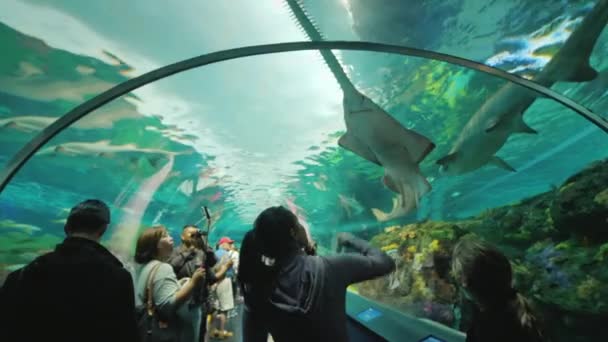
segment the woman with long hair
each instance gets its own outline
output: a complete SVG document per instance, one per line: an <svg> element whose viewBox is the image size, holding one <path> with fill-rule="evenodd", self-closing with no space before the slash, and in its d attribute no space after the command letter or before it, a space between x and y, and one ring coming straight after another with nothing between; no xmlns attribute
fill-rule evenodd
<svg viewBox="0 0 608 342"><path fill-rule="evenodd" d="M470 237L465 237L458 242L454 248L452 256L452 272L462 291L463 295L475 304L471 325L467 332L467 342L483 342L487 341L502 342L536 342L547 341L542 333L539 321L533 311L527 299L512 286L512 267L505 255L492 246L480 240Z"/></svg>
<svg viewBox="0 0 608 342"><path fill-rule="evenodd" d="M147 288L149 281L152 285L152 300L156 313L161 321L167 324L167 329L172 329L172 334L181 342L192 342L197 340L197 333L188 328L193 324L188 324L178 317L178 310L192 295L197 284L201 282L204 276L203 268L197 269L189 280L180 286L172 266L167 261L173 251L173 240L164 226L155 226L144 231L138 238L135 255L136 266L135 281L136 305L141 307L147 303Z"/></svg>
<svg viewBox="0 0 608 342"><path fill-rule="evenodd" d="M314 243L308 240L307 234L295 215L283 206L267 208L256 218L253 229L246 234L242 243L238 277L242 287L245 305L243 316L243 342L266 342L270 333L276 342L319 341L329 341L336 342L347 341L345 304L346 288L351 284L388 274L395 269L394 261L387 255L378 249L371 247L368 242L343 233L338 236L338 245L352 249L357 252L324 257L316 256Z"/></svg>

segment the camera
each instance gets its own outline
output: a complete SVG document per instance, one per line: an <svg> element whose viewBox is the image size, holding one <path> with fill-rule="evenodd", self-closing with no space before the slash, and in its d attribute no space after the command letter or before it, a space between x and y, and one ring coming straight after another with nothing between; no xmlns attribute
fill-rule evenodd
<svg viewBox="0 0 608 342"><path fill-rule="evenodd" d="M197 230L193 233L192 232L192 237L201 238L204 236L207 236L207 232L202 231L202 230L199 229Z"/></svg>

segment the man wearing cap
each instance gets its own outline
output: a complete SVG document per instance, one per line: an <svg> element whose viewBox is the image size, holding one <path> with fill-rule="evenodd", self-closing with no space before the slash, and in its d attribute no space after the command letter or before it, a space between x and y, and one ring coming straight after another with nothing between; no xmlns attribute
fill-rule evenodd
<svg viewBox="0 0 608 342"><path fill-rule="evenodd" d="M106 204L98 200L92 199L84 201L72 208L64 228L67 238L51 252L37 258L27 266L10 274L0 291L0 323L4 341L130 341L138 341L138 337L135 311L133 281L130 274L116 257L99 243L110 222L110 211Z"/></svg>
<svg viewBox="0 0 608 342"><path fill-rule="evenodd" d="M228 318L227 313L234 309L234 300L232 284L232 280L234 277L234 268L232 265L234 261L231 255L233 240L228 237L222 237L217 244L218 247L215 253L216 258L218 261L218 265L229 264L231 265L225 275L225 278L218 281L215 288L216 298L215 319L212 321L219 321L215 328L211 330L211 337L218 337L222 338L231 337L233 334L225 329Z"/></svg>

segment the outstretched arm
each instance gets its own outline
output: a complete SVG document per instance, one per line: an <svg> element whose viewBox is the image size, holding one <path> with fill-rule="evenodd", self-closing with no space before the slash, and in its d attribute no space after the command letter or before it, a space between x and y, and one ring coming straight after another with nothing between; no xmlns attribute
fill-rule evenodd
<svg viewBox="0 0 608 342"><path fill-rule="evenodd" d="M338 237L338 247L347 247L357 252L328 257L326 259L332 272L346 286L355 283L371 279L388 274L396 269L395 262L385 253L378 249L371 246L367 241L357 238L351 234L345 233L341 233Z"/></svg>

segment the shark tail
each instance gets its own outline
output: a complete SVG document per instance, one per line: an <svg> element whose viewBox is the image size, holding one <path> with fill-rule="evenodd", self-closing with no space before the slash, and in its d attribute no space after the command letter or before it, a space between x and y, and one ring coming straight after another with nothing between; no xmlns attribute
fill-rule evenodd
<svg viewBox="0 0 608 342"><path fill-rule="evenodd" d="M419 207L420 198L424 195L429 192L431 188L425 178L421 176L412 184L403 185L403 189L401 193L402 199L401 206L404 213L408 213L414 210Z"/></svg>
<svg viewBox="0 0 608 342"><path fill-rule="evenodd" d="M384 212L379 209L375 208L372 208L371 210L377 221L382 222L388 221L390 219L389 214Z"/></svg>
<svg viewBox="0 0 608 342"><path fill-rule="evenodd" d="M293 16L297 23L311 41L321 41L325 40L320 31L314 22L310 17L304 8L302 0L285 0ZM354 88L352 83L344 71L339 61L333 53L329 50L319 50L321 55L339 84L343 90L350 90Z"/></svg>
<svg viewBox="0 0 608 342"><path fill-rule="evenodd" d="M552 61L555 60L553 70L547 78L553 82L561 81L570 82L585 82L593 80L598 76L598 72L591 66L589 60L598 39L608 22L608 0L599 0L591 11L587 14L582 22L568 38L564 45L553 58ZM540 76L540 84L546 81ZM572 58L573 53L576 57ZM567 70L570 72L561 72Z"/></svg>

